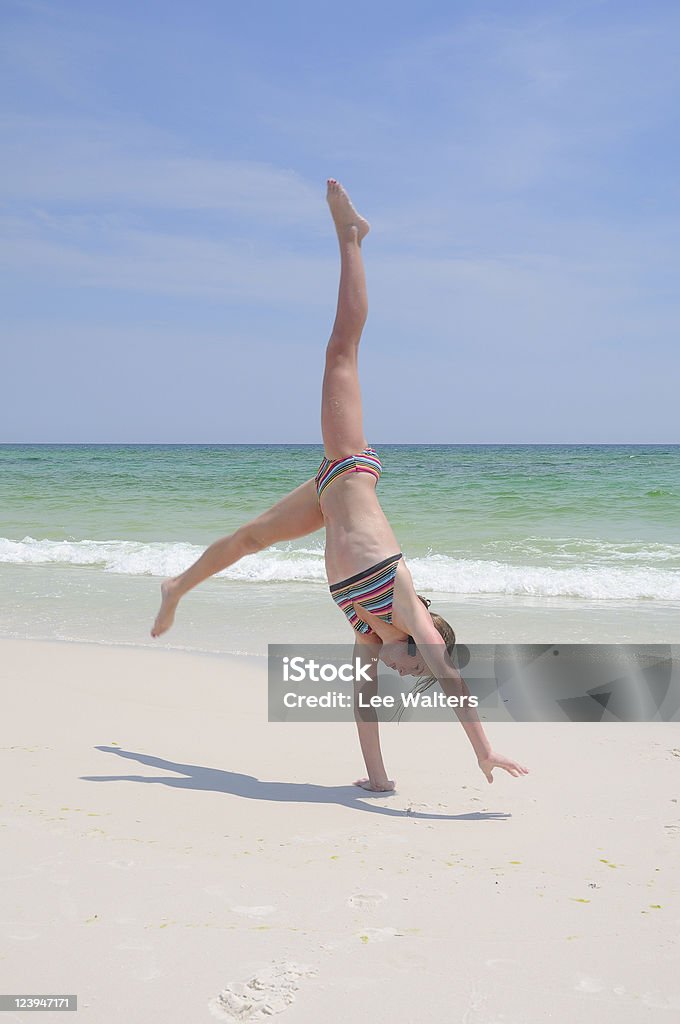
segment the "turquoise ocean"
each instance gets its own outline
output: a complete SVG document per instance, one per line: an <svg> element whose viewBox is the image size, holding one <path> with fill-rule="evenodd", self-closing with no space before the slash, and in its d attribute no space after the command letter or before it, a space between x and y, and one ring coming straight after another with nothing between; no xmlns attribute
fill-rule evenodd
<svg viewBox="0 0 680 1024"><path fill-rule="evenodd" d="M173 629L156 641L148 634L158 606L160 580L185 570L211 541L236 529L316 472L322 453L321 445L218 445L0 444L0 636L157 646L218 653L265 654L268 642L351 642L352 633L328 594L323 563L324 532L250 556L189 593L180 605ZM680 642L680 445L378 445L384 468L378 494L402 547L417 587L452 624L462 642Z"/></svg>

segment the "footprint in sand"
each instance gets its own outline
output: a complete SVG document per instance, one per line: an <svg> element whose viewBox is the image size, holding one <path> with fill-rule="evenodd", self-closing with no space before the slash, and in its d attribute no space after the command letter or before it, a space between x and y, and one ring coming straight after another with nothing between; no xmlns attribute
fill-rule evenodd
<svg viewBox="0 0 680 1024"><path fill-rule="evenodd" d="M587 993L598 993L604 991L604 985L598 980L589 976L581 975L575 986L576 991Z"/></svg>
<svg viewBox="0 0 680 1024"><path fill-rule="evenodd" d="M680 995L671 996L667 996L657 991L642 993L642 1002L646 1007L663 1010L680 1010Z"/></svg>
<svg viewBox="0 0 680 1024"><path fill-rule="evenodd" d="M313 976L316 972L311 966L284 961L276 963L264 968L245 982L231 982L213 999L209 1001L208 1008L211 1014L220 1020L242 1024L264 1020L285 1010L294 1002L299 985L300 979Z"/></svg>
<svg viewBox="0 0 680 1024"><path fill-rule="evenodd" d="M275 906L267 905L255 906L250 907L242 906L235 906L230 908L232 912L251 917L263 917L275 912L277 908Z"/></svg>
<svg viewBox="0 0 680 1024"><path fill-rule="evenodd" d="M377 892L372 893L352 894L347 900L347 905L356 909L364 909L378 905L387 899L386 894Z"/></svg>

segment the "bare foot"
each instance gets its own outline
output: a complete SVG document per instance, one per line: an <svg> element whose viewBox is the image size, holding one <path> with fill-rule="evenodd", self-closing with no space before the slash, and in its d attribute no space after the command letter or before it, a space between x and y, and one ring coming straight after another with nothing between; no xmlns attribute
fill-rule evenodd
<svg viewBox="0 0 680 1024"><path fill-rule="evenodd" d="M174 578L167 578L161 585L162 600L161 606L151 631L151 636L158 637L169 629L174 622L175 611L181 595L177 593L177 589Z"/></svg>
<svg viewBox="0 0 680 1024"><path fill-rule="evenodd" d="M358 214L344 188L334 179L327 179L327 199L339 237L344 237L347 232L355 233L359 244L371 228L367 220Z"/></svg>
<svg viewBox="0 0 680 1024"><path fill-rule="evenodd" d="M395 790L395 782L392 780L385 780L385 782L381 784L373 784L370 779L366 778L355 780L354 785L373 792L390 792Z"/></svg>

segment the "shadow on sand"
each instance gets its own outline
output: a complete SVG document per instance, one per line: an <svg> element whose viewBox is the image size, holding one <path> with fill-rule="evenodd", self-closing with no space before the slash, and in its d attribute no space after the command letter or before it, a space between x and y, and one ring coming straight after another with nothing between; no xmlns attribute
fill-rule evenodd
<svg viewBox="0 0 680 1024"><path fill-rule="evenodd" d="M376 800L391 799L395 794L372 794L356 786L325 786L307 783L262 781L252 776L220 769L173 762L156 757L109 746L98 746L94 749L136 761L141 764L181 775L180 779L171 775L150 776L128 775L82 776L82 780L96 782L127 781L148 784L160 784L182 789L227 793L246 799L282 802L335 804L358 810L396 817L408 817L421 820L472 821L507 819L511 814L503 812L473 812L457 814L437 814L412 809L402 810L378 804Z"/></svg>

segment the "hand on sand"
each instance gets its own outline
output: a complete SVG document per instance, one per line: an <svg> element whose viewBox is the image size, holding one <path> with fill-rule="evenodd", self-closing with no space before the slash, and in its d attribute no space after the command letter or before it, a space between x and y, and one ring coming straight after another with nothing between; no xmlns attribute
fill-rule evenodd
<svg viewBox="0 0 680 1024"><path fill-rule="evenodd" d="M530 770L517 762L501 754L498 754L492 751L485 759L478 759L479 766L490 784L494 781L492 774L494 768L501 768L510 774L515 777L528 774Z"/></svg>
<svg viewBox="0 0 680 1024"><path fill-rule="evenodd" d="M355 781L353 784L371 792L390 792L395 790L395 784L394 780L385 780L385 782L380 784L373 784L369 778L362 778Z"/></svg>

